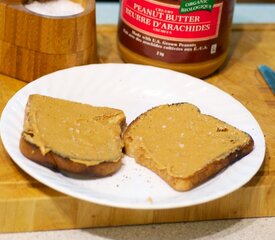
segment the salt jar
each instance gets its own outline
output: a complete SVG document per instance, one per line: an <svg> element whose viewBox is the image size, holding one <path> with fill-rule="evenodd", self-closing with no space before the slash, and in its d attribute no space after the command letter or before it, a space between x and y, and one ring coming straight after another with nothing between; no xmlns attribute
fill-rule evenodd
<svg viewBox="0 0 275 240"><path fill-rule="evenodd" d="M73 2L68 0L44 0L43 2L18 0L2 0L0 4L0 72L12 77L29 82L41 76L58 70L75 66L97 62L96 37L95 4L95 0L74 0Z"/></svg>

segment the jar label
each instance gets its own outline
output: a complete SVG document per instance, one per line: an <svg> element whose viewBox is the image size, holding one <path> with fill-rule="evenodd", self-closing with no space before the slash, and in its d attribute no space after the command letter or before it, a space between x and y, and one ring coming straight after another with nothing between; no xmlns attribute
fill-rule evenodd
<svg viewBox="0 0 275 240"><path fill-rule="evenodd" d="M188 63L206 61L217 57L225 52L228 45L228 40L233 12L233 1L213 0L157 0L121 0L121 6L120 19L118 33L119 40L124 46L141 55L154 59L171 63ZM221 24L224 27L220 28Z"/></svg>
<svg viewBox="0 0 275 240"><path fill-rule="evenodd" d="M180 7L180 12L181 14L188 13L200 10L206 10L211 12L213 8L215 1L216 0L193 0L185 1L187 0L182 0Z"/></svg>
<svg viewBox="0 0 275 240"><path fill-rule="evenodd" d="M160 4L150 0L141 0L137 1L133 0L124 0L122 3L122 9L121 16L124 22L126 23L134 29L141 30L149 35L171 40L198 41L214 38L218 36L219 27L222 3L215 5L210 13L209 11L202 10L185 14L181 14L179 5L164 4Z"/></svg>

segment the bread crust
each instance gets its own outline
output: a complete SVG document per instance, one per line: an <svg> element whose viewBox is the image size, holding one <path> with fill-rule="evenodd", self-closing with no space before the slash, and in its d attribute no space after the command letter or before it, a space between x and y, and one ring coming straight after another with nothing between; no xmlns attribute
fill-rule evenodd
<svg viewBox="0 0 275 240"><path fill-rule="evenodd" d="M130 133L131 129L135 127L138 123L141 118L147 115L150 111L159 107L161 107L157 106L143 113L133 120L130 124L125 131L123 136L125 147L125 153L129 156L135 158L136 162L148 168L157 174L173 188L178 191L186 191L192 189L197 186L205 182L217 174L231 164L237 161L252 151L254 146L254 142L252 138L249 134L245 133L249 138L249 141L233 151L228 153L223 159L215 159L210 163L206 165L198 171L187 177L176 177L169 174L167 168L159 169L157 165L146 148L142 144L136 143ZM177 105L186 104L192 105L188 103L175 103L173 104L167 105L168 107ZM200 114L200 109L193 105L196 109ZM216 118L211 116L209 117ZM222 122L224 121L218 120Z"/></svg>
<svg viewBox="0 0 275 240"><path fill-rule="evenodd" d="M122 150L123 146L121 135L126 119L123 111L117 109L106 107L96 107L88 104L84 104L63 99L55 98L38 94L32 94L29 97L25 110L25 115L23 129L20 141L20 150L24 156L33 161L51 169L64 173L69 174L73 177L81 177L86 176L103 177L114 173L121 167L123 154ZM70 158L70 151L78 152L73 156L78 156L78 160L84 159L85 153L75 142L76 138L81 138L80 132L84 132L80 127L84 125L76 121L92 120L101 124L100 130L106 127L106 131L113 131L111 135L106 134L102 136L104 138L114 137L110 143L105 139L99 143L103 149L99 150L110 154L106 157L102 156L99 160L87 165L85 161L78 161ZM68 130L70 138L68 144L65 150L54 144L46 151L43 145L43 141L35 141L41 136L48 134L51 129L60 130L51 135L53 139L47 139L50 143L55 137L66 138ZM87 159L96 160L97 153L87 156ZM91 150L86 143L86 151L97 151L98 147L94 146L95 150ZM86 134L88 136L88 141L93 140L92 136ZM101 137L101 131L98 131L96 136ZM66 147L66 141L59 143L62 144ZM68 119L72 119L77 122L69 122ZM36 120L39 112L40 120ZM40 131L38 131L39 127L35 124L40 124ZM47 119L51 124L47 126ZM94 125L87 125L93 129ZM76 149L69 149L73 145ZM56 118L51 118L51 116L56 116ZM75 134L71 133L75 130ZM109 144L116 144L112 146ZM64 136L62 135L64 130Z"/></svg>
<svg viewBox="0 0 275 240"><path fill-rule="evenodd" d="M56 154L51 151L46 154L47 155L42 155L42 154L39 148L33 144L28 142L21 136L20 142L19 147L20 145L20 150L25 157L37 163L53 170L59 171L68 174L74 174L83 176L100 177L104 177L112 174L119 170L122 164L122 158L115 162L103 162L97 165L88 166L84 164L74 162L67 158L62 157Z"/></svg>
<svg viewBox="0 0 275 240"><path fill-rule="evenodd" d="M171 176L166 169L159 169L156 164L150 156L150 155L145 148L139 147L136 148L132 151L130 146L132 141L131 138L125 138L125 146L126 154L134 158L139 164L144 166L150 169L158 175L165 181L173 188L178 191L187 191L194 188L199 185L203 183L213 177L223 169L237 161L253 150L254 143L251 137L248 144L242 148L238 148L233 152L223 159L216 160L201 169L193 174L185 178Z"/></svg>

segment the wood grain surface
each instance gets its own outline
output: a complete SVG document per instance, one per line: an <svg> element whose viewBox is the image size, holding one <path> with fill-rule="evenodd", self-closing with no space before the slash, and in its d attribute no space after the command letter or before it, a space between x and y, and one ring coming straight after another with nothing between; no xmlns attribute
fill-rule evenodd
<svg viewBox="0 0 275 240"><path fill-rule="evenodd" d="M228 61L220 70L205 80L232 95L251 111L259 123L265 135L267 149L264 163L261 169L250 182L238 190L220 199L207 203L191 207L168 210L132 210L108 207L81 201L67 196L49 188L38 182L26 174L13 163L0 141L0 232L11 232L94 227L99 226L110 226L170 222L236 218L270 216L275 216L275 123L275 97L256 68L260 64L266 64L275 69L275 25L235 25L232 32L230 54ZM98 49L100 63L115 62L122 62L116 48L116 26L102 26L97 26ZM0 113L5 105L15 92L23 87L26 83L0 74Z"/></svg>

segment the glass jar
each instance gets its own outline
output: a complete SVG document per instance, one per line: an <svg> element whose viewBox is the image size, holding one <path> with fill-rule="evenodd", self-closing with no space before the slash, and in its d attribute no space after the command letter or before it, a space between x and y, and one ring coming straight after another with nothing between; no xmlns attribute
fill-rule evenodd
<svg viewBox="0 0 275 240"><path fill-rule="evenodd" d="M126 62L151 65L170 69L186 73L201 78L209 75L219 68L224 62L228 54L230 36L235 0L141 0L137 1L133 0L121 0L120 5L120 18L118 26L118 48L122 58Z"/></svg>

